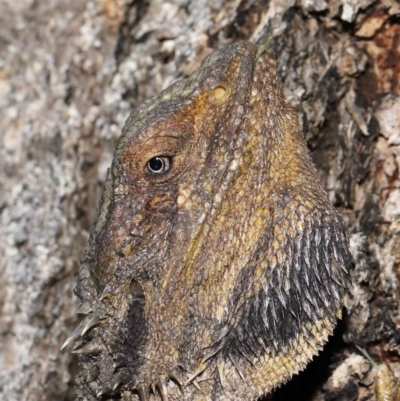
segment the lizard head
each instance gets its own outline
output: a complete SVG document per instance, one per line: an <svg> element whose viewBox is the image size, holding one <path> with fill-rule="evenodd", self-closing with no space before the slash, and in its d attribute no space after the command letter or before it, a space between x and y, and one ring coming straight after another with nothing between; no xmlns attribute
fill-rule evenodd
<svg viewBox="0 0 400 401"><path fill-rule="evenodd" d="M146 401L150 399L194 400L255 399L288 379L305 365L326 341L340 315L349 284L349 272L352 266L344 228L319 181L298 126L296 115L284 99L273 59L266 54L256 62L256 45L242 42L212 53L191 76L174 84L136 109L127 120L106 181L103 197L79 274L76 292L83 302L79 312L86 315L66 343L76 341L75 352L80 354L81 370L76 394L80 399L115 398Z"/></svg>

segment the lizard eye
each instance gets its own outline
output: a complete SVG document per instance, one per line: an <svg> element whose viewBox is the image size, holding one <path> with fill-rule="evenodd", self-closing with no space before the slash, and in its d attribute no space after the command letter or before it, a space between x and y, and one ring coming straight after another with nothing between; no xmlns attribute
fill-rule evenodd
<svg viewBox="0 0 400 401"><path fill-rule="evenodd" d="M162 174L168 172L171 168L172 162L172 158L163 156L161 157L154 157L149 160L147 164L147 168L150 173L153 174Z"/></svg>

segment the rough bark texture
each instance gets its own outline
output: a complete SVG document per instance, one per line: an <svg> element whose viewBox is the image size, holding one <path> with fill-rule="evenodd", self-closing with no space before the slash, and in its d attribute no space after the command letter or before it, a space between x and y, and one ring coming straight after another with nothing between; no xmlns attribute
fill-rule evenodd
<svg viewBox="0 0 400 401"><path fill-rule="evenodd" d="M372 400L373 369L357 352L355 344L366 347L377 362L388 362L396 373L400 374L400 344L397 282L400 275L400 4L394 0L303 0L299 1L141 0L56 1L0 0L0 113L2 145L0 151L0 281L0 400L73 400L72 389L76 366L73 356L58 350L77 321L75 316L76 300L72 294L74 279L116 140L131 109L178 78L192 72L211 50L240 39L262 42L279 27L273 43L287 97L296 108L316 164L333 203L346 219L351 231L352 250L357 263L354 297L346 317L323 353L301 374L274 394L274 399L329 400Z"/></svg>

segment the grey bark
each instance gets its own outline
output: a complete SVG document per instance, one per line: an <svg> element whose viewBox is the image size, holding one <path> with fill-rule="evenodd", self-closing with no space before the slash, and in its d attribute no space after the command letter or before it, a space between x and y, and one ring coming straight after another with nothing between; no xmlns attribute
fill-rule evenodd
<svg viewBox="0 0 400 401"><path fill-rule="evenodd" d="M398 281L400 273L400 58L400 4L394 0L290 0L286 1L228 0L128 0L66 1L0 0L0 283L0 400L72 400L76 362L71 354L59 350L77 320L75 316L76 300L72 293L74 281L107 168L111 162L114 146L130 110L141 101L156 94L175 80L192 72L209 52L230 42L243 39L263 42L271 35L287 97L296 108L316 164L333 202L345 218L351 231L351 246L357 264L354 294L347 315L323 353L300 375L274 395L275 399L332 400L365 400L371 398L374 369L356 352L355 344L366 347L377 362L387 362L400 376L399 347Z"/></svg>

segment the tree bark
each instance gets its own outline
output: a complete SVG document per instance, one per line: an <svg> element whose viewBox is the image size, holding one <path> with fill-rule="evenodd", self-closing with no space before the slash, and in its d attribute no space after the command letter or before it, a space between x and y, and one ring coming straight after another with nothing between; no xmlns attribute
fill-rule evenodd
<svg viewBox="0 0 400 401"><path fill-rule="evenodd" d="M356 264L354 292L347 314L323 352L299 375L273 395L274 400L366 400L371 398L374 371L354 346L364 346L378 363L387 362L400 377L400 345L398 301L398 281L400 274L400 4L394 0L269 0L169 0L126 0L68 1L0 0L0 117L2 145L0 151L0 346L0 400L73 400L73 382L77 367L73 356L59 349L77 322L75 314L77 302L73 294L74 280L115 144L130 110L143 100L155 95L179 77L189 75L211 51L234 41L245 39L263 43L271 34L286 95L297 111L313 157L333 203L345 218L351 233L351 245Z"/></svg>

